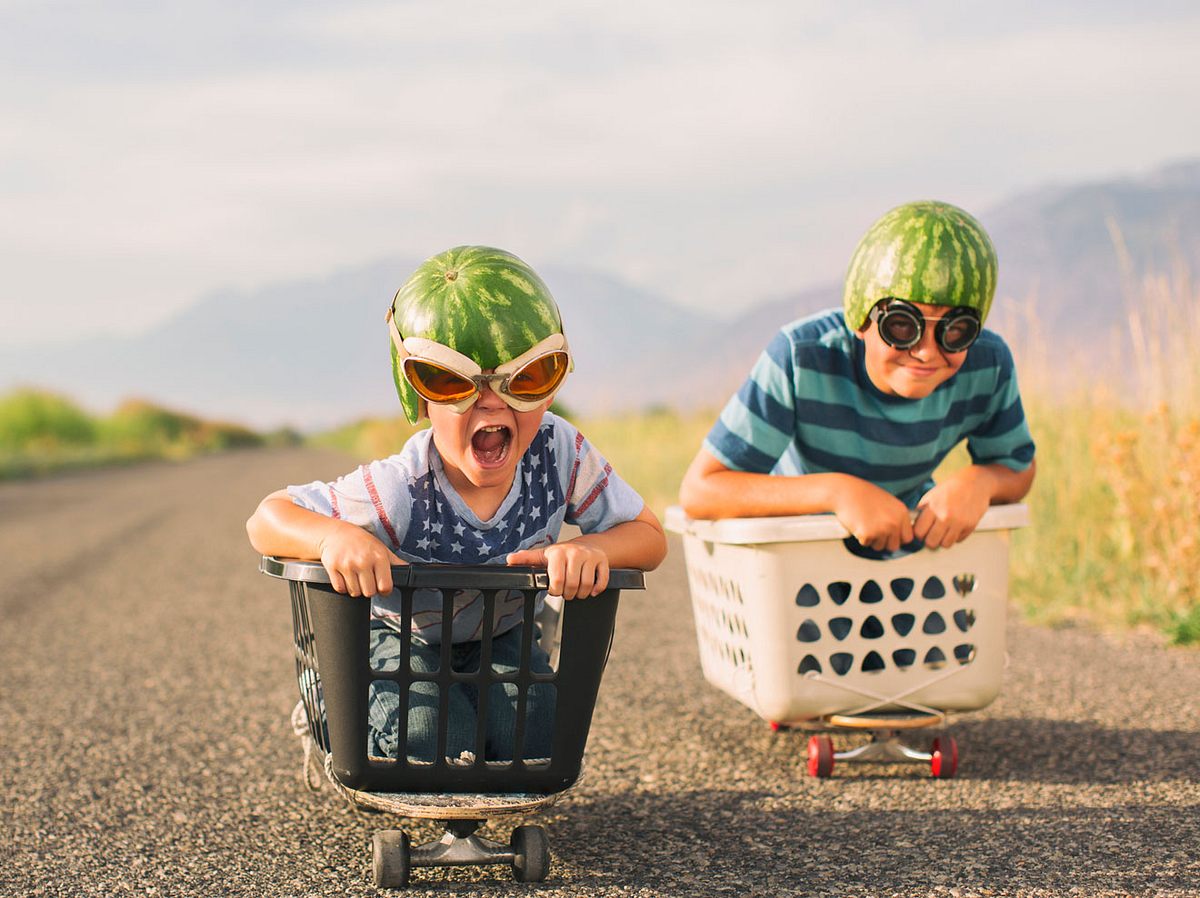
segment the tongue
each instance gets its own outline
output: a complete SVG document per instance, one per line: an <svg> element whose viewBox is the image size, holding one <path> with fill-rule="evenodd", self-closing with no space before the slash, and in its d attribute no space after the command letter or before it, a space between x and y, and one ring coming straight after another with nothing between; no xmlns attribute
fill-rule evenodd
<svg viewBox="0 0 1200 898"><path fill-rule="evenodd" d="M472 439L474 451L487 461L495 461L499 459L508 440L507 430L498 430L496 431L480 431L475 433Z"/></svg>

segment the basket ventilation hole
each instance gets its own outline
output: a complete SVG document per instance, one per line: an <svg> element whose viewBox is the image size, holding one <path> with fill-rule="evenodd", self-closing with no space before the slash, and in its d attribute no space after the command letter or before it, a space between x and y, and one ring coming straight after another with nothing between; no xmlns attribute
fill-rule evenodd
<svg viewBox="0 0 1200 898"><path fill-rule="evenodd" d="M904 648L893 651L892 655L894 663L901 668L906 668L912 666L916 658L916 652L911 649Z"/></svg>
<svg viewBox="0 0 1200 898"><path fill-rule="evenodd" d="M878 583L873 580L869 580L861 587L859 598L862 603L876 603L881 601L883 597L883 593Z"/></svg>
<svg viewBox="0 0 1200 898"><path fill-rule="evenodd" d="M795 600L797 605L803 607L813 607L819 604L820 599L819 594L815 587L810 584L805 584L798 592Z"/></svg>
<svg viewBox="0 0 1200 898"><path fill-rule="evenodd" d="M956 659L960 665L966 665L972 662L975 656L975 646L972 644L961 644L955 646L953 651Z"/></svg>
<svg viewBox="0 0 1200 898"><path fill-rule="evenodd" d="M851 587L850 583L843 581L838 581L829 584L827 588L830 597L835 604L840 605L844 604L851 594Z"/></svg>
<svg viewBox="0 0 1200 898"><path fill-rule="evenodd" d="M946 595L945 586L937 576L928 578L922 589L922 596L927 599L940 599Z"/></svg>
<svg viewBox="0 0 1200 898"><path fill-rule="evenodd" d="M829 620L829 630L836 639L841 640L845 639L852 629L853 621L847 617L837 617Z"/></svg>
<svg viewBox="0 0 1200 898"><path fill-rule="evenodd" d="M939 648L935 646L928 651L924 658L924 664L929 667L934 668L943 667L947 660L943 651Z"/></svg>
<svg viewBox="0 0 1200 898"><path fill-rule="evenodd" d="M953 617L956 624L961 631L965 633L972 627L975 621L975 612L963 609L959 609L954 613Z"/></svg>
<svg viewBox="0 0 1200 898"><path fill-rule="evenodd" d="M913 579L905 577L893 579L890 584L893 595L900 601L904 601L909 598L915 586Z"/></svg>
<svg viewBox="0 0 1200 898"><path fill-rule="evenodd" d="M872 615L867 617L860 630L860 634L863 638L870 639L876 639L884 636L884 627L878 618ZM864 667L864 670L868 668Z"/></svg>
<svg viewBox="0 0 1200 898"><path fill-rule="evenodd" d="M819 627L814 620L808 619L801 624L797 634L797 639L802 642L814 642L819 640L821 636Z"/></svg>
<svg viewBox="0 0 1200 898"><path fill-rule="evenodd" d="M901 613L893 616L891 620L894 628L900 636L906 636L912 629L915 623L915 615L907 613Z"/></svg>
<svg viewBox="0 0 1200 898"><path fill-rule="evenodd" d="M840 652L831 655L830 660L831 666L837 675L844 675L849 671L853 663L853 655L850 653Z"/></svg>
<svg viewBox="0 0 1200 898"><path fill-rule="evenodd" d="M876 651L872 651L867 654L862 663L861 668L862 672L875 672L885 669L885 664L883 658Z"/></svg>
<svg viewBox="0 0 1200 898"><path fill-rule="evenodd" d="M939 613L933 611L926 619L923 624L922 631L927 634L938 634L946 631L946 622Z"/></svg>
<svg viewBox="0 0 1200 898"><path fill-rule="evenodd" d="M822 669L820 663L812 654L804 656L798 668L798 673L802 675L811 672L821 673Z"/></svg>

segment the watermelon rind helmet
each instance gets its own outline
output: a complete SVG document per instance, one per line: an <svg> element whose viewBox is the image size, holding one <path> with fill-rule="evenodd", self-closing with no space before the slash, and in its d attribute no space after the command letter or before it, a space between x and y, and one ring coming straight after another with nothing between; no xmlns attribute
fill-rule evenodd
<svg viewBox="0 0 1200 898"><path fill-rule="evenodd" d="M978 312L981 325L988 315L995 292L998 266L995 248L985 229L973 216L955 205L936 201L917 201L898 206L880 217L864 234L853 253L845 281L843 299L846 323L852 330L861 331L871 310L881 299L895 298L917 303L950 307L970 307Z"/></svg>
<svg viewBox="0 0 1200 898"><path fill-rule="evenodd" d="M402 338L417 337L443 345L470 358L484 370L493 369L517 357L551 335L564 333L560 311L548 287L528 264L511 253L493 247L464 245L452 248L426 259L398 290L388 311L389 322ZM404 375L394 340L390 352L393 378L406 419L414 424L425 415L425 404Z"/></svg>

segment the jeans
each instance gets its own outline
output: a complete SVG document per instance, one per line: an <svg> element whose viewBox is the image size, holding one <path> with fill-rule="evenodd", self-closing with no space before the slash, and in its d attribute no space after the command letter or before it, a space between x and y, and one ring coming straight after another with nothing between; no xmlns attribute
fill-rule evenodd
<svg viewBox="0 0 1200 898"><path fill-rule="evenodd" d="M407 727L407 756L410 761L433 762L437 746L438 736L439 684L423 681L411 683ZM396 758L399 746L400 685L390 680L374 680L370 686L368 716L368 753L377 757ZM494 683L490 686L486 727L485 760L512 761L519 688L516 683ZM446 754L451 760L475 751L479 696L478 687L470 683L453 683L449 688L446 734ZM522 755L526 760L549 758L554 724L555 686L540 682L529 687L526 706L525 746ZM380 623L370 629L370 666L376 671L397 671L400 667L404 635ZM522 627L518 626L492 639L492 669L497 674L515 674L520 668ZM434 672L439 668L441 647L410 639L410 664L413 672ZM470 673L479 670L481 641L452 644L450 652L451 669ZM536 644L536 630L529 668L535 673L552 673L547 654Z"/></svg>

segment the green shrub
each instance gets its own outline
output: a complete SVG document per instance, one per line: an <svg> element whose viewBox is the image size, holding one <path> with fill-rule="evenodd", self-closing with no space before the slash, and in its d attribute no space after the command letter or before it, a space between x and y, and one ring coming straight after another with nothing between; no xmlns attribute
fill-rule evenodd
<svg viewBox="0 0 1200 898"><path fill-rule="evenodd" d="M0 449L12 452L52 452L61 447L77 447L90 445L96 441L97 429L93 419L67 398L50 392L34 389L22 389L0 398Z"/></svg>

